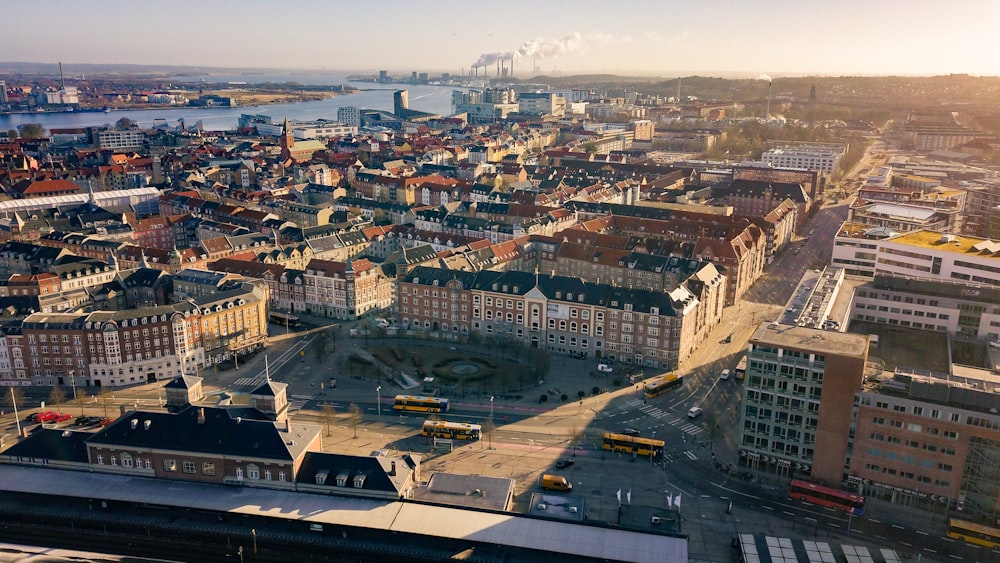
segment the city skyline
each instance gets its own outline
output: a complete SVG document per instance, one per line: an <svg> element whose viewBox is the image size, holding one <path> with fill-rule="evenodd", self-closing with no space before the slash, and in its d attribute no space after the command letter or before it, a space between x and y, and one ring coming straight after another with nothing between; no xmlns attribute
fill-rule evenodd
<svg viewBox="0 0 1000 563"><path fill-rule="evenodd" d="M276 20L277 5L258 0L198 3L187 0L172 3L169 12L158 6L107 0L85 3L51 0L41 9L28 3L7 7L8 21L19 23L7 32L4 58L9 61L157 65L314 70L468 73L478 63L481 74L496 75L496 59L513 60L516 76L604 72L619 74L671 76L680 73L707 73L737 76L780 75L926 75L949 74L1000 75L1000 61L991 56L991 25L1000 19L1000 4L989 0L959 0L945 6L929 0L866 2L850 0L838 3L781 0L766 2L755 0L731 5L717 0L630 4L628 10L591 1L535 4L517 1L501 5L475 6L452 0L417 6L396 0L362 4L339 4L301 0L282 5L282 20Z"/></svg>

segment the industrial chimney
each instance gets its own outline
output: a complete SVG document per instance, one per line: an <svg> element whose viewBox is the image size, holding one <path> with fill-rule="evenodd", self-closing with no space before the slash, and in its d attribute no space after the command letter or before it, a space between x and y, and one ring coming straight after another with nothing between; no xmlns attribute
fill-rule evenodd
<svg viewBox="0 0 1000 563"><path fill-rule="evenodd" d="M766 120L770 120L770 114L769 110L771 101L772 93L772 87L773 81L769 80L768 92L766 108Z"/></svg>

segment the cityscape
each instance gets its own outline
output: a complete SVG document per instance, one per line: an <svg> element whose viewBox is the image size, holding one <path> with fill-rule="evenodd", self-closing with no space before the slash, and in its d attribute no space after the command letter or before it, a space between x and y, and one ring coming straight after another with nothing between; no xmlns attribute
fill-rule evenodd
<svg viewBox="0 0 1000 563"><path fill-rule="evenodd" d="M776 55L763 69L747 62L768 40L741 48L722 40L695 53L693 27L648 32L611 13L601 31L583 17L543 5L521 31L439 29L416 48L417 26L437 25L460 4L445 2L403 25L395 15L385 21L386 44L376 46L359 26L330 39L328 57L295 26L226 56L216 48L200 58L180 31L176 50L120 49L146 11L107 17L123 34L64 52L92 14L66 3L57 17L13 9L26 25L51 30L48 45L19 40L0 70L0 561L394 561L851 562L1000 562L1000 70L970 34L960 61L900 40L873 39L874 59L851 56L861 31L843 27L843 54L823 43ZM302 0L294 8L321 18L365 17L357 7L332 8ZM681 4L672 14L650 6L650 17L707 16L707 7ZM817 7L823 33L848 21L842 13ZM263 14L234 14L231 26L271 23ZM993 4L969 0L962 7L1000 16ZM203 16L219 25L225 11L210 2ZM914 31L934 26L925 13L913 18ZM779 43L799 33L784 28L769 39Z"/></svg>

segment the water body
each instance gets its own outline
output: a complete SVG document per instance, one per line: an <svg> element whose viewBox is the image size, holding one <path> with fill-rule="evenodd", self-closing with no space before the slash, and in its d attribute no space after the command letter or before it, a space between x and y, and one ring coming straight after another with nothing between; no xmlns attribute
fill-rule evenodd
<svg viewBox="0 0 1000 563"><path fill-rule="evenodd" d="M205 130L221 130L236 129L240 114L261 114L271 116L273 120L279 121L285 118L300 120L330 119L336 121L338 108L348 106L389 111L393 110L393 91L401 89L409 90L409 108L444 115L451 114L451 94L456 88L448 86L385 84L347 81L344 75L313 74L248 74L205 77L205 80L213 83L239 81L250 84L269 82L282 83L290 81L311 85L331 85L346 84L364 90L355 94L339 95L319 101L222 108L180 108L91 112L39 113L0 115L0 131L5 131L26 123L38 123L47 129L111 125L124 117L136 122L142 127L151 127L156 119L162 119L173 126L181 118L189 128L201 119ZM201 81L201 77L182 77L175 77L175 82L195 83Z"/></svg>

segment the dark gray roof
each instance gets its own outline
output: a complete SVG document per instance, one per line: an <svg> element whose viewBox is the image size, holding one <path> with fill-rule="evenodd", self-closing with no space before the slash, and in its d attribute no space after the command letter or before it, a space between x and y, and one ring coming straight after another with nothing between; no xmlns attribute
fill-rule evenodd
<svg viewBox="0 0 1000 563"><path fill-rule="evenodd" d="M307 452L296 475L296 482L319 485L316 481L317 474L325 471L327 474L323 486L328 487L331 493L336 493L338 489L347 489L346 494L351 495L351 491L356 488L353 479L357 476L364 476L361 490L386 492L400 494L400 488L389 474L392 466L392 462L396 461L396 476L406 475L413 469L401 460L391 460L383 457L369 456L357 456L318 452ZM337 487L337 475L347 475L348 482L343 486Z"/></svg>
<svg viewBox="0 0 1000 563"><path fill-rule="evenodd" d="M66 462L88 463L89 459L87 453L86 442L93 434L89 432L81 432L62 429L41 429L4 451L3 455L16 458L56 460Z"/></svg>
<svg viewBox="0 0 1000 563"><path fill-rule="evenodd" d="M179 376L175 377L164 386L164 388L173 389L189 389L197 385L202 382L203 378L194 376Z"/></svg>
<svg viewBox="0 0 1000 563"><path fill-rule="evenodd" d="M319 427L296 424L292 425L293 433L289 435L279 428L280 424L232 417L227 409L211 407L190 407L175 413L132 411L121 417L92 437L88 443L113 447L170 450L174 451L253 458L262 458L290 461L310 443L320 431ZM199 413L204 410L204 423L199 423Z"/></svg>

